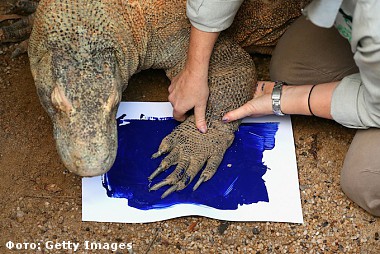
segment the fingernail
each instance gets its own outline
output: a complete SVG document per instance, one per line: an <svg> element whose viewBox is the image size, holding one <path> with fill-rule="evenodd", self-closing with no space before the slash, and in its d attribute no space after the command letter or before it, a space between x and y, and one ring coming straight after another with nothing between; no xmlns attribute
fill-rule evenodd
<svg viewBox="0 0 380 254"><path fill-rule="evenodd" d="M202 133L204 133L202 134L206 133L206 128L204 127L200 127L198 130Z"/></svg>
<svg viewBox="0 0 380 254"><path fill-rule="evenodd" d="M224 117L223 116L222 121L226 123L227 122L229 121L228 117Z"/></svg>

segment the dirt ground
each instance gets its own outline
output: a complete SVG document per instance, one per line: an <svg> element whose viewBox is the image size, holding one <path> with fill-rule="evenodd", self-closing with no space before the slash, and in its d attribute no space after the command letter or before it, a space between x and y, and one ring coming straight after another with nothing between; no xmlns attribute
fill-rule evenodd
<svg viewBox="0 0 380 254"><path fill-rule="evenodd" d="M14 45L0 45L0 215L0 253L74 253L71 243L79 243L79 250L75 253L375 253L380 253L380 219L370 215L353 203L342 193L339 185L340 171L346 151L354 134L354 130L347 129L333 122L313 117L292 117L304 218L304 224L275 223L267 222L229 222L201 217L184 217L155 223L135 224L81 222L81 178L68 172L60 160L55 148L50 120L40 104L35 89L29 68L29 63L26 54L11 60L11 53L14 49ZM124 101L167 101L167 88L169 83L162 71L149 70L134 76L123 96ZM270 60L269 56L254 56L260 79L268 79L268 65ZM104 248L109 244L118 245L118 250L86 250L85 241L96 242ZM122 246L130 242L133 248L128 250ZM14 244L12 252L5 246L10 246ZM53 248L50 243L59 244Z"/></svg>

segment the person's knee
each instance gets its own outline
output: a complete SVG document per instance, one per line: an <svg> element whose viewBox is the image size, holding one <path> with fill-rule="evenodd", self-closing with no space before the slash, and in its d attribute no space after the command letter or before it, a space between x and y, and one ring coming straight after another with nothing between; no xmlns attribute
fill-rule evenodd
<svg viewBox="0 0 380 254"><path fill-rule="evenodd" d="M371 214L376 216L380 216L380 169L376 170L361 169L343 168L341 176L341 187L344 193L352 200L364 209Z"/></svg>
<svg viewBox="0 0 380 254"><path fill-rule="evenodd" d="M374 128L358 130L353 140L347 153L341 173L341 188L348 197L368 212L376 216L380 216L380 149L379 145L380 137L380 129Z"/></svg>
<svg viewBox="0 0 380 254"><path fill-rule="evenodd" d="M290 73L289 69L289 65L283 64L283 62L275 57L276 56L272 56L272 59L271 59L269 71L270 71L270 76L271 80L273 80L289 82L289 73Z"/></svg>

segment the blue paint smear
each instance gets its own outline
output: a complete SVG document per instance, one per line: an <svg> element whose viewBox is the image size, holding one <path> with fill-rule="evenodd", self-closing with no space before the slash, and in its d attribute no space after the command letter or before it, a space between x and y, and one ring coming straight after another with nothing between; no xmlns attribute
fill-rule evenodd
<svg viewBox="0 0 380 254"><path fill-rule="evenodd" d="M128 206L143 210L166 208L178 204L192 204L211 207L223 210L235 210L240 205L261 202L270 202L263 177L268 168L262 161L264 151L273 149L275 145L275 137L279 123L242 123L235 135L235 139L231 147L227 150L219 168L214 177L200 186L196 191L191 190L198 179L199 173L195 178L185 189L171 194L164 199L160 198L163 193L170 186L166 186L156 191L149 191L150 186L161 181L174 170L174 166L159 175L150 183L147 178L159 165L164 155L156 159L151 159L151 155L156 152L163 138L170 133L179 123L171 118L140 117L147 120L125 120L122 115L118 120L118 137L119 147L114 165L103 177L103 185L107 192L108 197L128 199Z"/></svg>

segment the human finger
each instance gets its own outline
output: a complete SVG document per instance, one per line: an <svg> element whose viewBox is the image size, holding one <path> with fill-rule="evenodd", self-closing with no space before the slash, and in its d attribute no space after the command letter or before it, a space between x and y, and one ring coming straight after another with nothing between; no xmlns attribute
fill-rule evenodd
<svg viewBox="0 0 380 254"><path fill-rule="evenodd" d="M207 131L207 125L205 116L206 112L206 105L200 105L194 107L194 114L196 126L198 130L202 133L206 133Z"/></svg>
<svg viewBox="0 0 380 254"><path fill-rule="evenodd" d="M225 122L229 122L244 118L245 117L253 115L255 113L255 109L252 104L250 100L249 102L248 102L242 106L225 114L222 118L223 121Z"/></svg>

